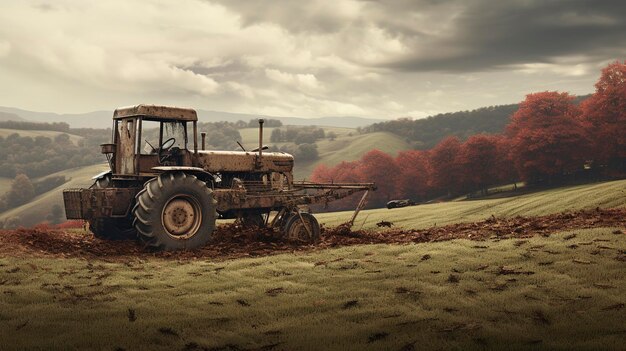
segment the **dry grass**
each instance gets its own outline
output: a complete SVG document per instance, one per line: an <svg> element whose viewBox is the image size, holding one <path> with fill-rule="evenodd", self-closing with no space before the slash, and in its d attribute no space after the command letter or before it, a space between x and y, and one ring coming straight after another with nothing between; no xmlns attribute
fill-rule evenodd
<svg viewBox="0 0 626 351"><path fill-rule="evenodd" d="M508 348L513 349L621 349L626 327L623 321L626 286L623 257L625 248L624 234L613 234L616 228L599 228L532 238L525 241L512 240L476 242L463 240L413 245L377 245L348 247L304 254L285 254L260 258L223 261L198 260L181 262L159 259L138 260L131 257L123 262L0 257L0 337L3 349L186 349L240 350L244 349L289 350L298 349L379 350Z"/></svg>

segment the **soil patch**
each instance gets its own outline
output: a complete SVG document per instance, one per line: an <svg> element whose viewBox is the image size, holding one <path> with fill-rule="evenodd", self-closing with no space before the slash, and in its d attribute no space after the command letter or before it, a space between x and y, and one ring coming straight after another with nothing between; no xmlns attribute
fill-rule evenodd
<svg viewBox="0 0 626 351"><path fill-rule="evenodd" d="M190 259L209 258L224 259L263 256L280 253L309 251L351 245L374 244L396 244L419 243L457 239L481 240L492 239L521 239L539 235L547 236L558 231L599 227L625 227L626 209L601 209L563 213L537 217L490 218L483 221L471 223L462 223L416 230L408 230L397 228L380 231L348 231L345 227L323 228L320 242L310 245L291 243L279 238L276 231L269 229L244 230L232 224L218 227L210 243L202 249L176 252L150 252L134 241L105 241L97 239L92 236L64 231L39 228L20 229L9 231L0 231L0 253L5 256L21 257L26 256L96 258L127 261L129 259L155 257L179 259Z"/></svg>

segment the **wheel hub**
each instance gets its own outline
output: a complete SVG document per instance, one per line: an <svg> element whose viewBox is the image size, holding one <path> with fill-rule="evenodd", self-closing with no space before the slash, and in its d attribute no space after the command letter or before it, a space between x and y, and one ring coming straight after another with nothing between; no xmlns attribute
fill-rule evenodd
<svg viewBox="0 0 626 351"><path fill-rule="evenodd" d="M163 226L169 235L177 239L185 239L191 237L197 232L201 222L202 217L199 205L195 199L187 196L179 196L170 200L164 207L162 216Z"/></svg>

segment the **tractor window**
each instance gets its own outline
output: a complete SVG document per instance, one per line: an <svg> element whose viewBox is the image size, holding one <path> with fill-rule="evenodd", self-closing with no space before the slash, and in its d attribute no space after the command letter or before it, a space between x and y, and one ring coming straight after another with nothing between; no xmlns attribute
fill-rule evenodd
<svg viewBox="0 0 626 351"><path fill-rule="evenodd" d="M160 147L170 148L175 147L182 149L186 149L186 126L184 122L161 122L158 121L142 120L142 138L143 145L141 153L144 155L157 154ZM162 131L162 138L160 138L161 123L163 124Z"/></svg>
<svg viewBox="0 0 626 351"><path fill-rule="evenodd" d="M186 149L187 145L186 134L186 123L182 122L167 122L163 124L163 136L162 143L167 143L166 147L170 145L173 147L177 147L181 149ZM174 139L173 143L172 145L172 141L168 142L166 141Z"/></svg>

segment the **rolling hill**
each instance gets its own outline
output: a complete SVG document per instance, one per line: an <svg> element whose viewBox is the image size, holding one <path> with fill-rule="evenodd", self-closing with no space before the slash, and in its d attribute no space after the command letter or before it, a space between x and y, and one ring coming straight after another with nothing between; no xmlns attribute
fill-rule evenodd
<svg viewBox="0 0 626 351"><path fill-rule="evenodd" d="M536 216L584 209L622 207L626 206L626 180L605 182L556 188L518 196L496 199L465 201L456 201L421 205L390 210L386 209L375 209L362 211L356 221L356 228L373 229L377 228L376 223L383 220L392 222L395 226L407 229L418 229L455 223L480 221L490 217ZM351 218L352 211L325 213L316 215L320 222L331 227L346 222Z"/></svg>
<svg viewBox="0 0 626 351"><path fill-rule="evenodd" d="M0 177L0 195L3 194L9 190L13 179L4 177Z"/></svg>
<svg viewBox="0 0 626 351"><path fill-rule="evenodd" d="M14 113L6 112L0 112L0 121L23 121L23 118Z"/></svg>
<svg viewBox="0 0 626 351"><path fill-rule="evenodd" d="M83 139L83 137L69 133L53 131L43 130L24 130L10 129L0 128L0 137L6 137L12 134L18 134L23 137L28 137L35 138L39 136L43 136L52 139L61 134L66 134L70 137L70 141L76 145L79 140Z"/></svg>
<svg viewBox="0 0 626 351"><path fill-rule="evenodd" d="M95 165L71 169L66 170L52 174L51 176L65 176L69 181L62 185L36 197L28 203L13 209L0 213L0 223L12 217L19 217L22 223L27 226L33 225L45 221L46 216L50 213L53 206L58 205L63 206L62 192L64 188L70 188L89 187L93 182L92 177L109 168L106 164Z"/></svg>

